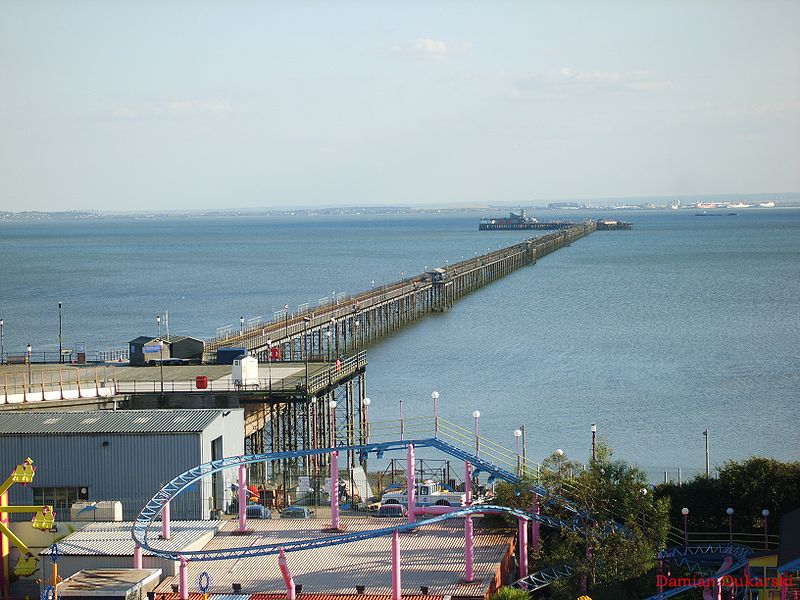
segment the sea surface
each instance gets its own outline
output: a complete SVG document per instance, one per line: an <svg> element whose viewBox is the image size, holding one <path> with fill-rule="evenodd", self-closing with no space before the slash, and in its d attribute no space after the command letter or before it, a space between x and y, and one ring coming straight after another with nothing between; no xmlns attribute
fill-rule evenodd
<svg viewBox="0 0 800 600"><path fill-rule="evenodd" d="M590 454L592 422L617 456L646 467L654 478L666 468L674 479L679 465L686 477L704 468L704 429L709 427L712 465L756 455L800 461L800 210L751 208L731 217L696 217L693 211L540 212L539 218L613 217L633 221L633 231L595 233L458 301L448 313L427 316L367 349L371 419L396 418L402 398L406 414L432 413L430 391L438 389L440 415L471 429L473 410L480 410L480 433L514 448L513 430L525 424L529 457L540 459L560 447L571 457L584 462ZM521 240L537 232L478 232L478 214L453 214L131 219L65 222L0 222L0 308L6 353L22 353L29 342L35 351L58 349L58 301L63 303L64 347L84 343L89 351L126 347L127 340L156 333L156 315L169 312L170 333L210 338L223 326L238 328L239 317L269 319L275 311L358 291Z"/></svg>

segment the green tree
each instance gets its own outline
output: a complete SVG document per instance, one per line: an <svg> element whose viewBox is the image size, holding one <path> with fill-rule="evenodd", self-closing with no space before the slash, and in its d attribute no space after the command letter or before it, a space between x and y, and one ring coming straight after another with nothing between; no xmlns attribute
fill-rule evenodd
<svg viewBox="0 0 800 600"><path fill-rule="evenodd" d="M734 523L736 531L759 534L763 529L762 509L767 508L770 512L771 532L777 532L777 525L782 515L800 506L800 462L784 462L761 457L752 457L742 462L727 461L719 471L719 476L715 479L699 476L682 485L673 483L659 485L655 491L657 498L669 498L671 502L670 518L675 527L683 528L683 518L680 511L684 507L689 508L689 531L717 532L723 533L728 531L728 521L725 511L729 506L735 509Z"/></svg>
<svg viewBox="0 0 800 600"><path fill-rule="evenodd" d="M569 563L575 570L575 577L552 583L551 597L575 599L584 581L593 599L639 597L654 589L654 581L651 572L656 565L655 555L665 547L669 529L669 500L655 498L642 471L621 461L613 461L610 448L601 444L598 450L598 459L585 468L570 461L562 454L553 454L544 461L541 476L542 485L558 496L563 496L584 515L584 525L579 532L568 529L546 532L543 552L533 559L530 569L535 570ZM533 499L524 483L516 488L509 485L499 487L497 501L522 508L530 507ZM565 507L565 503L545 498L543 513L568 521L576 516Z"/></svg>
<svg viewBox="0 0 800 600"><path fill-rule="evenodd" d="M530 600L530 593L524 590L506 586L502 587L490 596L489 600Z"/></svg>

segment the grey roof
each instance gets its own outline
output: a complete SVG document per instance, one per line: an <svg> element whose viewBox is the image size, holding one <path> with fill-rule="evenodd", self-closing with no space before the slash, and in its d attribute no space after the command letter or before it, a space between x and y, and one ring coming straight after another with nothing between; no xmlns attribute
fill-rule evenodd
<svg viewBox="0 0 800 600"><path fill-rule="evenodd" d="M158 336L140 336L128 342L130 344L138 345L142 345L148 342L158 339Z"/></svg>
<svg viewBox="0 0 800 600"><path fill-rule="evenodd" d="M202 431L224 411L221 409L156 409L152 410L117 410L61 412L18 411L0 412L0 434L80 434L103 433L193 433Z"/></svg>
<svg viewBox="0 0 800 600"><path fill-rule="evenodd" d="M204 340L190 336L177 335L173 335L166 338L166 341L171 344L186 340L190 340L204 344L205 344Z"/></svg>
<svg viewBox="0 0 800 600"><path fill-rule="evenodd" d="M84 528L68 535L57 543L58 553L63 556L133 556L135 546L131 533L133 522L98 522L89 524ZM223 525L223 521L174 521L171 525L170 540L159 540L160 526L150 530L148 538L152 546L162 550L179 552L195 545L206 543ZM46 548L39 555L51 555L51 548ZM142 555L151 555L151 552L144 551Z"/></svg>

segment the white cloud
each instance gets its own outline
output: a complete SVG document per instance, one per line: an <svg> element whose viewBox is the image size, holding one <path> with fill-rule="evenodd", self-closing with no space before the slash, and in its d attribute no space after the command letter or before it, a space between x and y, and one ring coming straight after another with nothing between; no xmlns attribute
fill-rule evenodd
<svg viewBox="0 0 800 600"><path fill-rule="evenodd" d="M466 52L469 48L469 44L465 43L447 43L443 41L430 38L419 38L409 43L393 45L391 49L395 55L405 57L431 59L440 59L453 54Z"/></svg>
<svg viewBox="0 0 800 600"><path fill-rule="evenodd" d="M226 100L170 100L172 101L151 102L134 105L117 107L112 111L114 116L119 118L128 119L155 117L187 117L216 115L228 112L231 108L230 102Z"/></svg>
<svg viewBox="0 0 800 600"><path fill-rule="evenodd" d="M577 70L567 67L563 67L557 71L531 75L518 81L515 86L515 95L523 95L539 91L570 91L574 92L621 91L653 92L667 90L673 87L671 82L649 71L585 71Z"/></svg>

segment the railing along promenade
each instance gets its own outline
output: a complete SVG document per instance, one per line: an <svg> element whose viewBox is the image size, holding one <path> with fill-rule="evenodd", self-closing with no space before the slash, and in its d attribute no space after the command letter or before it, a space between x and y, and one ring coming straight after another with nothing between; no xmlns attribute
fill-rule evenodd
<svg viewBox="0 0 800 600"><path fill-rule="evenodd" d="M214 362L217 349L227 347L243 347L265 362L270 348L279 348L280 360L302 360L304 355L313 354L340 357L366 345L410 322L428 313L446 311L459 298L519 268L534 263L539 259L595 231L597 223L585 222L494 251L343 298L334 298L330 304L313 307L290 315L288 310L280 311L272 321L244 327L239 332L220 335L206 343L203 362Z"/></svg>

